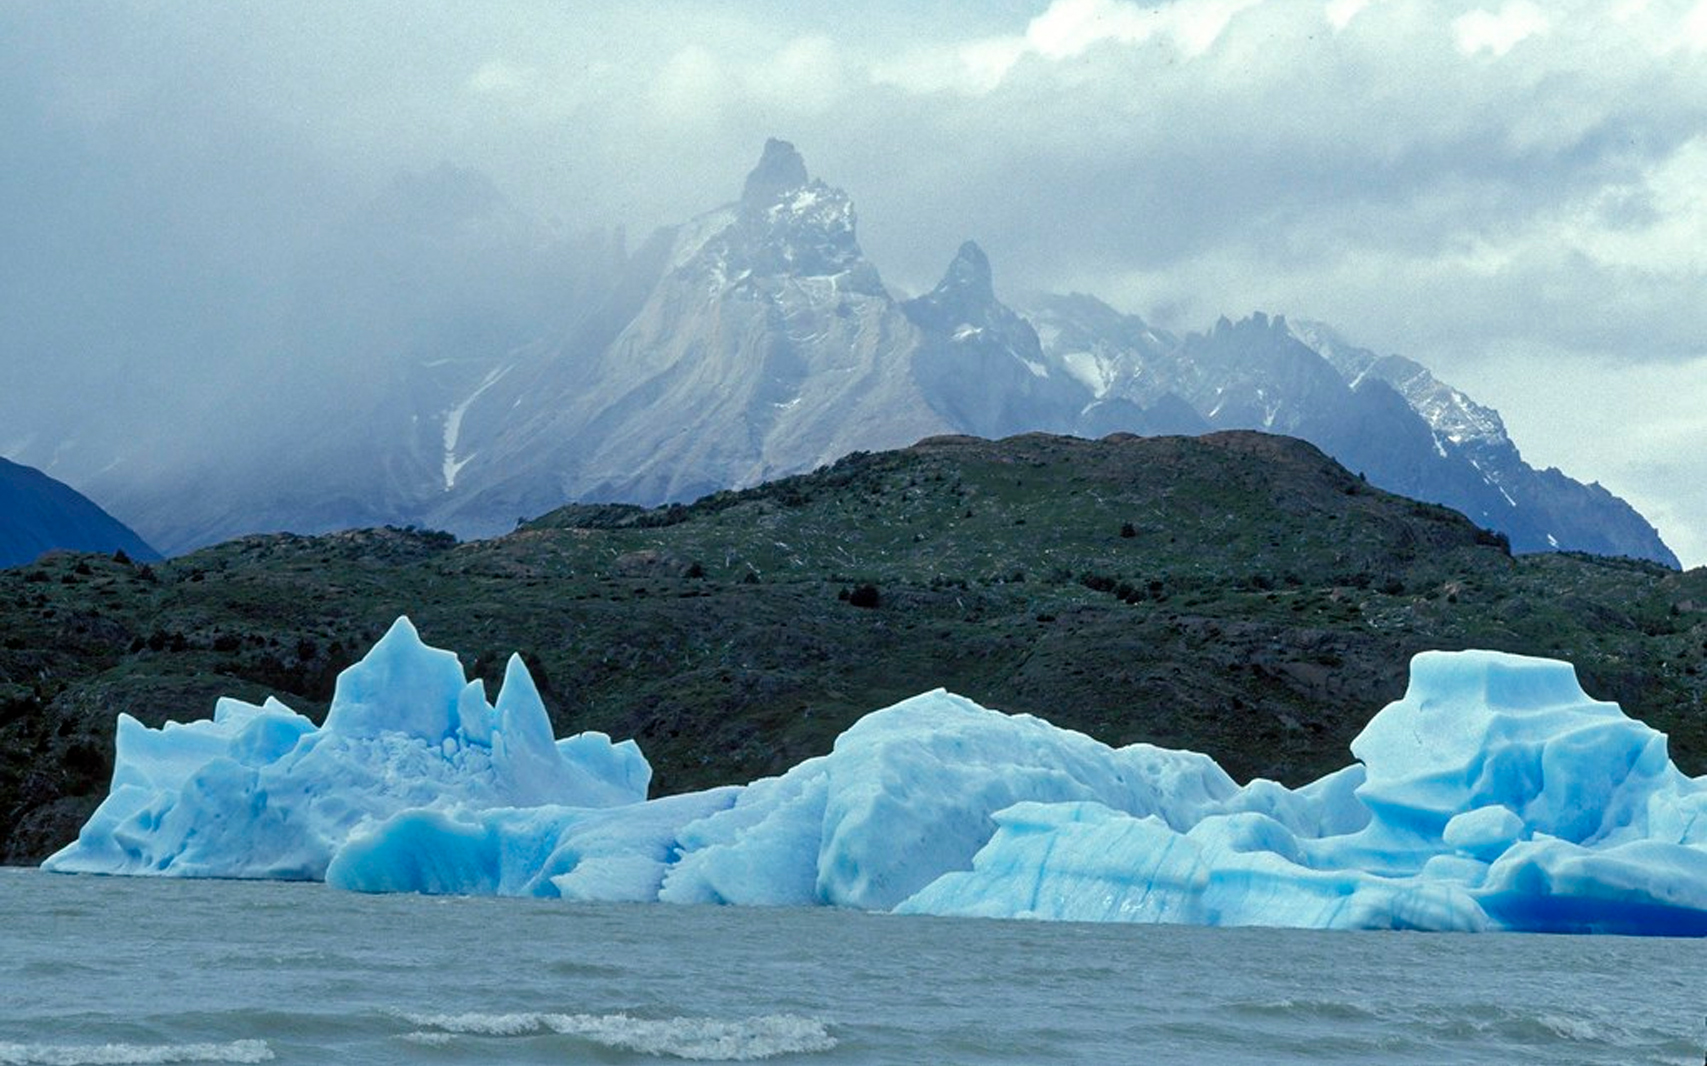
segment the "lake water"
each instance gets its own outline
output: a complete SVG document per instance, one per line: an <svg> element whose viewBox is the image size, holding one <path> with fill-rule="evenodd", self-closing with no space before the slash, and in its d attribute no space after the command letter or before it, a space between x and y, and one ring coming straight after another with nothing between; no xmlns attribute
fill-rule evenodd
<svg viewBox="0 0 1707 1066"><path fill-rule="evenodd" d="M666 1063L687 1060L817 1064L874 1063L1702 1063L1707 990L1707 942L1588 937L1334 933L926 919L823 910L577 905L530 900L354 895L316 885L72 877L0 868L0 1064L243 1063Z"/></svg>

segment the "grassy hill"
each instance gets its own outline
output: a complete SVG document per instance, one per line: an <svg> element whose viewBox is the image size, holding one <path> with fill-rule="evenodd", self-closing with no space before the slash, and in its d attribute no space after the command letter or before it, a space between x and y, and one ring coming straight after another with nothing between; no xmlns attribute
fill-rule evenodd
<svg viewBox="0 0 1707 1066"><path fill-rule="evenodd" d="M1402 693L1409 655L1426 648L1486 647L1572 659L1588 690L1671 734L1673 755L1689 773L1707 772L1707 569L1681 574L1650 564L1570 555L1510 556L1503 541L1452 512L1376 491L1303 442L1246 432L1194 438L936 438L899 452L852 456L813 474L652 511L616 505L564 507L495 540L458 544L445 534L400 530L248 537L150 567L67 553L0 574L0 858L33 862L69 839L107 789L114 715L124 710L149 723L210 715L216 695L275 696L319 719L340 669L361 655L397 614L408 613L429 643L456 650L494 694L507 654L519 650L532 668L560 734L588 728L637 739L656 769L655 793L750 780L822 752L859 715L929 687L943 686L1005 711L1033 713L1115 744L1140 740L1209 752L1238 777L1262 775L1297 784L1349 762L1346 745L1375 711Z"/></svg>

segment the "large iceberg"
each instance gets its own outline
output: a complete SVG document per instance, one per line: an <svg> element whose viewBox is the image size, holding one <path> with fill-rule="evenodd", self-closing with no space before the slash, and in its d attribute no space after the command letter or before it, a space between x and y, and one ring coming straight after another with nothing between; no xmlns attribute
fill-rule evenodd
<svg viewBox="0 0 1707 1066"><path fill-rule="evenodd" d="M1686 777L1668 760L1665 736L1582 693L1571 664L1484 651L1418 654L1405 697L1381 711L1351 746L1358 762L1298 790L1260 779L1240 787L1207 756L1139 744L1116 749L1031 716L1001 714L939 689L867 715L842 735L830 753L753 784L645 800L650 771L635 745L588 733L556 742L527 670L513 658L495 706L450 653L427 648L404 619L343 677L321 728L272 700L260 707L223 699L212 720L151 730L122 715L112 793L72 844L44 864L53 870L193 876L319 878L348 890L521 895L568 899L851 907L949 915L1305 927L1707 933L1707 783Z"/></svg>
<svg viewBox="0 0 1707 1066"><path fill-rule="evenodd" d="M235 878L322 879L332 856L350 840L400 812L567 804L583 807L631 805L645 799L652 771L632 741L614 744L604 734L588 733L556 742L538 691L519 657L511 656L496 706L487 702L480 682L467 680L455 654L425 646L408 620L401 617L363 660L341 673L325 723L319 727L274 699L258 706L227 698L218 701L213 719L150 729L125 713L118 715L114 774L109 795L70 845L43 863L56 871Z"/></svg>

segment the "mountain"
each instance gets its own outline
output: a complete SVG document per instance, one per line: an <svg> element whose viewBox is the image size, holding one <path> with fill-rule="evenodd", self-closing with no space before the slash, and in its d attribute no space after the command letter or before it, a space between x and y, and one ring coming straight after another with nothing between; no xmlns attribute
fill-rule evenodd
<svg viewBox="0 0 1707 1066"><path fill-rule="evenodd" d="M1485 527L1505 533L1517 552L1573 550L1644 559L1677 569L1679 562L1654 528L1629 505L1597 484L1583 485L1554 468L1539 472L1525 463L1496 412L1440 381L1416 362L1351 346L1326 326L1257 313L1236 323L1223 317L1210 331L1176 339L1151 331L1138 316L1122 315L1091 297L1043 298L1027 314L1048 327L1038 330L1050 365L1087 368L1078 377L1097 383L1075 429L1088 436L1122 429L1150 433L1158 412L1190 408L1209 429L1254 429L1307 439L1384 489L1455 508ZM1175 423L1191 433L1190 422L1176 417Z"/></svg>
<svg viewBox="0 0 1707 1066"><path fill-rule="evenodd" d="M656 236L643 260L652 277L636 273L630 306L608 318L609 334L578 334L558 344L540 361L470 401L465 417L466 452L458 454L459 476L425 515L427 522L463 533L494 533L569 500L676 501L821 465L853 450L891 446L954 428L932 408L913 381L910 363L922 337L887 291L857 242L853 206L845 193L810 177L793 146L772 139L737 201Z"/></svg>
<svg viewBox="0 0 1707 1066"><path fill-rule="evenodd" d="M930 406L942 416L954 431L995 438L1028 431L1064 432L1072 427L1083 404L1082 389L1075 381L1048 372L1037 331L1026 320L996 299L989 259L974 241L963 243L940 283L929 293L903 304L902 311L921 331L921 344L913 356L913 375Z"/></svg>
<svg viewBox="0 0 1707 1066"><path fill-rule="evenodd" d="M170 552L257 530L311 533L372 524L424 525L467 537L494 536L567 501L663 504L812 469L850 452L900 447L936 433L999 437L1020 432L1186 434L1244 427L1305 438L1384 488L1448 505L1507 535L1518 551L1581 550L1678 564L1651 525L1606 489L1527 466L1495 414L1406 359L1359 350L1325 327L1257 314L1178 337L1085 295L1039 296L1012 307L998 297L989 257L971 240L959 247L936 288L911 300L896 299L860 246L851 197L812 175L792 144L771 139L734 200L629 247L622 233L543 234L481 174L450 166L399 178L306 262L269 380L248 382L204 416L175 424L180 440L152 442L145 454L176 457L145 468L135 455L59 446L50 432L20 432L46 459L81 462L79 482ZM209 438L236 425L240 441Z"/></svg>
<svg viewBox="0 0 1707 1066"><path fill-rule="evenodd" d="M1587 690L1670 734L1671 755L1692 775L1707 767L1707 568L1680 574L1650 563L1557 553L1518 556L1456 512L1381 492L1299 439L1223 431L1198 438L938 437L900 451L853 454L820 471L661 508L585 503L556 510L500 538L459 544L449 535L399 529L245 537L145 568L116 564L110 556L53 556L0 577L0 859L27 862L64 843L108 790L116 712L151 723L210 714L220 694L258 702L269 693L318 718L339 672L406 612L431 644L457 648L493 692L511 650L521 651L561 735L591 728L640 741L662 793L754 779L821 753L862 713L940 685L1009 712L1032 712L1114 744L1143 741L1207 752L1240 778L1263 774L1296 785L1342 765L1346 745L1376 711L1402 693L1410 655L1427 648L1483 647L1573 660Z"/></svg>
<svg viewBox="0 0 1707 1066"><path fill-rule="evenodd" d="M1319 325L1297 330L1279 315L1220 322L1207 333L1175 337L1085 295L1044 297L1017 311L997 298L990 259L974 241L963 243L933 291L897 303L858 244L854 209L846 192L812 178L794 146L772 139L744 185L741 199L658 236L629 285L647 293L619 330L561 343L527 372L475 395L461 417L494 427L486 437L463 430L467 458L446 456L459 478L419 520L462 533L493 535L566 499L654 504L814 468L851 451L900 446L936 432L996 438L1026 431L1160 434L1250 428L1306 438L1386 489L1457 507L1525 551L1574 549L1678 563L1649 524L1609 492L1526 466L1493 413L1432 378L1417 364L1356 350Z"/></svg>
<svg viewBox="0 0 1707 1066"><path fill-rule="evenodd" d="M160 556L135 533L77 491L35 469L0 458L0 569L28 564L44 553L53 550L112 553L121 551L135 561L157 560Z"/></svg>
<svg viewBox="0 0 1707 1066"><path fill-rule="evenodd" d="M1380 356L1349 344L1329 327L1318 323L1301 323L1291 328L1294 336L1327 359L1354 388L1371 381L1383 382L1399 393L1429 428L1432 446L1441 459L1475 471L1427 497L1460 510L1482 525L1507 532L1516 551L1544 551L1564 548L1653 560L1675 568L1679 562L1654 529L1633 508L1597 483L1582 485L1555 468L1537 471L1522 460L1498 413L1435 378L1424 366L1399 355Z"/></svg>

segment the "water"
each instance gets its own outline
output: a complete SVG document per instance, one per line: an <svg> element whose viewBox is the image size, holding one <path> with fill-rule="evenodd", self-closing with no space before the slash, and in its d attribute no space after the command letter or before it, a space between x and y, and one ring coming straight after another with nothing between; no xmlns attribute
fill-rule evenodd
<svg viewBox="0 0 1707 1066"><path fill-rule="evenodd" d="M574 905L543 901L350 895L316 885L71 877L0 868L0 1064L247 1063L676 1063L685 1060L818 1064L871 1063L1690 1063L1702 1062L1707 944L1700 941L1195 929L908 918L833 911Z"/></svg>

